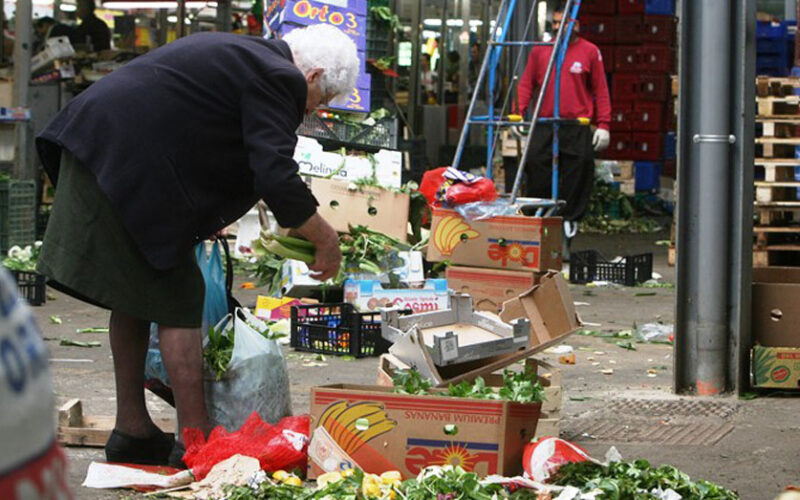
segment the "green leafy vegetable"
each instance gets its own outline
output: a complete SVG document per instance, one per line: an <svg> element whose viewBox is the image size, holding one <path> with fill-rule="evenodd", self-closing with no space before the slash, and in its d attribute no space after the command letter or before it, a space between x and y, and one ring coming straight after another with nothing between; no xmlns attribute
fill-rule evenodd
<svg viewBox="0 0 800 500"><path fill-rule="evenodd" d="M413 395L427 395L432 385L430 381L422 376L417 370L398 370L393 378L393 384L397 393Z"/></svg>
<svg viewBox="0 0 800 500"><path fill-rule="evenodd" d="M97 341L79 341L68 339L60 339L60 346L70 346L86 348L99 347L101 346L101 343Z"/></svg>
<svg viewBox="0 0 800 500"><path fill-rule="evenodd" d="M530 368L522 372L515 372L511 370L505 370L503 376L503 385L498 389L487 386L485 380L481 377L477 377L473 383L463 381L458 384L450 384L446 391L431 392L432 383L415 370L398 370L393 379L393 384L397 393L413 395L434 395L465 398L497 400L504 400L521 403L529 403L540 402L544 400L544 389L538 381L535 373Z"/></svg>
<svg viewBox="0 0 800 500"><path fill-rule="evenodd" d="M76 333L109 333L109 328L105 327L90 327L88 328L82 328L76 329Z"/></svg>

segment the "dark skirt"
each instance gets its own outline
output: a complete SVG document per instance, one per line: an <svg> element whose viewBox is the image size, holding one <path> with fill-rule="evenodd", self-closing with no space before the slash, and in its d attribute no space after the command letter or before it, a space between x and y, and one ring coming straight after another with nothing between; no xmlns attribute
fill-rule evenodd
<svg viewBox="0 0 800 500"><path fill-rule="evenodd" d="M67 151L63 149L55 198L38 263L37 270L48 277L50 286L91 304L170 327L196 328L201 326L204 297L204 282L193 251L189 251L177 267L165 271L156 269L149 264L114 211L110 201L100 188L93 173Z"/></svg>

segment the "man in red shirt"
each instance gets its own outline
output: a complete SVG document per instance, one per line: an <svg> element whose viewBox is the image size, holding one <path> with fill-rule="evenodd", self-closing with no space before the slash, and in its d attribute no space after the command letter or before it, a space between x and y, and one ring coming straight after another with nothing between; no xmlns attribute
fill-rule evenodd
<svg viewBox="0 0 800 500"><path fill-rule="evenodd" d="M578 26L576 21L561 73L560 117L568 119L591 118L598 127L593 135L589 126L574 124L561 124L559 130L559 198L566 201L566 206L561 214L565 221L565 235L568 239L575 235L578 220L582 217L587 207L594 181L594 151L601 151L607 148L610 140L609 127L611 116L611 105L602 56L597 46L577 36ZM527 176L526 195L530 197L551 198L552 170L552 146L553 126L548 123L537 123L531 141L531 148L525 168ZM524 114L543 84L548 61L553 50L553 46L535 46L532 50L518 88L519 106ZM554 113L554 97L555 75L553 71L542 105L540 117L552 117ZM564 16L563 6L553 13L553 32L557 31Z"/></svg>

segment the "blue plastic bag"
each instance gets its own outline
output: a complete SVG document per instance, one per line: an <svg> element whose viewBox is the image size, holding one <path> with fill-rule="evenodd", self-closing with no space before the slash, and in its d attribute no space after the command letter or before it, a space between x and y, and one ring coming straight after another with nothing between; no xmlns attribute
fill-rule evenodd
<svg viewBox="0 0 800 500"><path fill-rule="evenodd" d="M210 254L207 255L205 242L201 242L195 246L196 260L204 279L205 285L205 294L201 329L204 339L207 337L209 328L214 326L224 317L228 314L228 302L225 277L223 269L219 241L213 244ZM145 367L145 379L150 380L156 379L169 387L169 382L167 374L159 348L158 337L158 327L157 323L151 323L149 347Z"/></svg>

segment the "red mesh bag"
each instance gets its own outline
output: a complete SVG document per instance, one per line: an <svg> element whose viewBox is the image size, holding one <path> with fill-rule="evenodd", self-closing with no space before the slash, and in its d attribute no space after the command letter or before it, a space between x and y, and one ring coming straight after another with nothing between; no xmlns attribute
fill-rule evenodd
<svg viewBox="0 0 800 500"><path fill-rule="evenodd" d="M420 186L419 191L424 195L431 206L435 206L437 201L437 193L445 182L446 181L444 174L448 167L442 167L431 170L425 172Z"/></svg>
<svg viewBox="0 0 800 500"><path fill-rule="evenodd" d="M446 189L445 196L445 200L448 205L453 206L474 202L485 201L483 202L494 201L499 197L493 181L487 178L481 178L473 183L456 183Z"/></svg>
<svg viewBox="0 0 800 500"><path fill-rule="evenodd" d="M259 460L261 468L266 471L301 469L305 470L307 463L307 448L309 440L310 420L308 416L300 416L286 417L275 425L265 423L255 411L247 420L240 429L234 432L229 432L222 426L214 427L207 440L199 429L188 428L183 431L186 452L183 459L198 481L204 478L214 465L237 454L253 457Z"/></svg>

